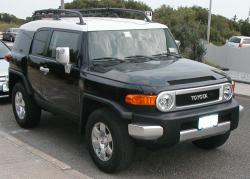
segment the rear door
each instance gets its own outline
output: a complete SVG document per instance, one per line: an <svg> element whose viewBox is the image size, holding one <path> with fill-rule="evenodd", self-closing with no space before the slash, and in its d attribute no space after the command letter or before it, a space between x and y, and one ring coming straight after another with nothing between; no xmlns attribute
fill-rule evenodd
<svg viewBox="0 0 250 179"><path fill-rule="evenodd" d="M28 75L27 73L31 85L36 94L40 95L41 97L42 93L41 84L41 79L44 75L44 72L40 71L40 67L41 65L46 59L45 55L45 51L48 39L50 32L48 29L41 29L36 32L33 39L30 55L28 57L28 70L27 68L28 73Z"/></svg>
<svg viewBox="0 0 250 179"><path fill-rule="evenodd" d="M41 83L42 85L43 96L47 102L51 104L52 106L56 106L60 111L64 111L72 114L76 117L79 117L80 113L79 87L78 85L80 76L79 68L80 66L80 54L82 34L79 32L62 30L58 30L53 30L46 54L46 61L45 59L41 65L40 63L40 68L48 69L48 73L45 75L43 75ZM70 47L70 59L71 69L70 73L65 73L65 67L61 64L56 61L56 47Z"/></svg>

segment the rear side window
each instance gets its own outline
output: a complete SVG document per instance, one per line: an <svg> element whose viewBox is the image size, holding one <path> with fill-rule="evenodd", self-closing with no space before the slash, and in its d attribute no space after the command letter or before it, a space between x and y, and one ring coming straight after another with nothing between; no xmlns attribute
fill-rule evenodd
<svg viewBox="0 0 250 179"><path fill-rule="evenodd" d="M49 31L47 30L41 30L37 32L36 33L34 37L31 53L34 55L43 55L46 45L47 39L48 39Z"/></svg>
<svg viewBox="0 0 250 179"><path fill-rule="evenodd" d="M52 35L51 41L49 47L48 53L48 57L50 57L54 59L56 58L56 48L59 47L69 47L70 49L70 62L74 64L77 64L77 58L79 51L79 43L80 35L79 33L69 32L58 31L54 31Z"/></svg>
<svg viewBox="0 0 250 179"><path fill-rule="evenodd" d="M243 42L243 44L250 44L250 39L244 39Z"/></svg>
<svg viewBox="0 0 250 179"><path fill-rule="evenodd" d="M230 39L229 42L236 43L241 43L241 39L236 37L234 37Z"/></svg>
<svg viewBox="0 0 250 179"><path fill-rule="evenodd" d="M13 51L14 51L27 55L29 54L29 52L31 45L32 40L34 33L35 32L23 30L20 30L15 40L14 46L13 47Z"/></svg>

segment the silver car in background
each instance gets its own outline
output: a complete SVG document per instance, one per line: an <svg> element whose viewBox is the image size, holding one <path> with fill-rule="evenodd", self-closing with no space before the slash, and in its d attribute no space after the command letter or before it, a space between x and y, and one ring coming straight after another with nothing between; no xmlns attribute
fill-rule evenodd
<svg viewBox="0 0 250 179"><path fill-rule="evenodd" d="M5 98L9 96L9 91L8 84L9 78L8 76L9 64L6 60L5 62L4 56L11 51L10 50L1 40L0 42L0 98Z"/></svg>
<svg viewBox="0 0 250 179"><path fill-rule="evenodd" d="M236 48L243 48L250 47L250 37L244 36L233 36L235 37L231 37L227 42L226 45L229 46Z"/></svg>
<svg viewBox="0 0 250 179"><path fill-rule="evenodd" d="M11 28L7 29L4 33L3 31L3 40L8 41L14 42L17 35L19 31L19 28Z"/></svg>

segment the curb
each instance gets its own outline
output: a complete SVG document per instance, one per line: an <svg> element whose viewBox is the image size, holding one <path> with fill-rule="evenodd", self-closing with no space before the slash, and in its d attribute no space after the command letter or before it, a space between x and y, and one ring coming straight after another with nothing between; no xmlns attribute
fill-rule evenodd
<svg viewBox="0 0 250 179"><path fill-rule="evenodd" d="M66 173L69 174L69 173L76 177L85 179L89 179L91 178L83 174L76 170L72 169L72 167L61 161L39 150L33 147L10 135L9 134L2 131L0 131L0 135L2 136L9 141L18 147L22 148L27 151L45 160L51 164L52 165Z"/></svg>

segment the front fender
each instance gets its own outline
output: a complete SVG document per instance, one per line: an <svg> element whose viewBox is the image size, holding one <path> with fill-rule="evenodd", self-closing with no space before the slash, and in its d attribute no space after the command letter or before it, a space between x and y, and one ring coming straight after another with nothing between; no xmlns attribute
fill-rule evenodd
<svg viewBox="0 0 250 179"><path fill-rule="evenodd" d="M86 123L88 119L89 114L93 111L92 106L91 104L95 104L95 109L99 107L106 107L114 111L119 116L123 119L128 120L132 120L132 112L127 111L125 108L116 102L91 94L87 93L84 93L81 98L81 104L82 108L80 118L80 132L81 134L83 130Z"/></svg>

